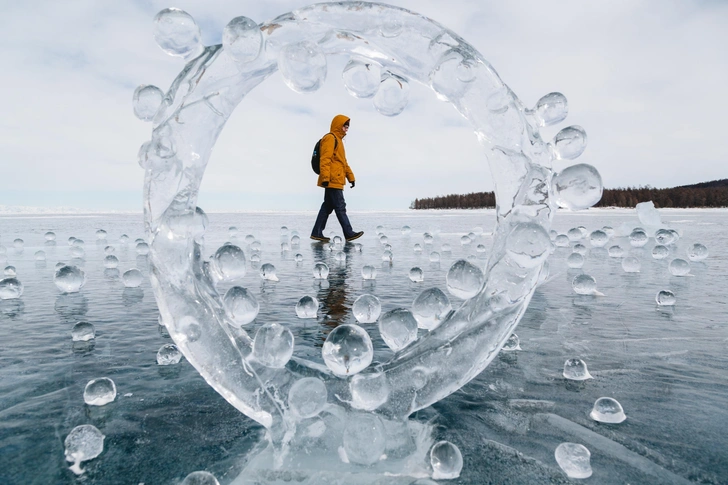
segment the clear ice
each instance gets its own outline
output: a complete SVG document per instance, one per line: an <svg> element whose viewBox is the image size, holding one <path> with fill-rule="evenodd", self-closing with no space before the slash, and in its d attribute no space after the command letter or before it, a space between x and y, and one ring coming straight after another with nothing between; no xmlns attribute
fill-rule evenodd
<svg viewBox="0 0 728 485"><path fill-rule="evenodd" d="M352 306L352 312L359 323L373 323L377 321L381 313L382 307L379 298L370 294L363 294L355 300Z"/></svg>
<svg viewBox="0 0 728 485"><path fill-rule="evenodd" d="M325 384L320 378L313 377L299 379L290 389L288 395L288 404L292 412L298 417L304 419L311 418L319 414L325 407L327 403L327 392Z"/></svg>
<svg viewBox="0 0 728 485"><path fill-rule="evenodd" d="M440 441L433 446L430 452L430 461L433 471L432 479L443 479L447 480L459 477L463 466L463 460L461 452L456 445L448 441Z"/></svg>
<svg viewBox="0 0 728 485"><path fill-rule="evenodd" d="M701 261L708 257L708 249L703 244L696 243L689 247L686 251L689 261Z"/></svg>
<svg viewBox="0 0 728 485"><path fill-rule="evenodd" d="M267 367L274 368L282 368L287 364L293 354L294 342L294 338L290 330L278 323L268 323L259 328L256 332L252 347L252 353L256 361Z"/></svg>
<svg viewBox="0 0 728 485"><path fill-rule="evenodd" d="M523 349L520 346L520 340L516 333L512 333L508 338L502 348L502 351L508 352L519 351Z"/></svg>
<svg viewBox="0 0 728 485"><path fill-rule="evenodd" d="M676 298L674 293L669 290L661 290L657 293L655 298L657 305L662 306L674 306L676 302Z"/></svg>
<svg viewBox="0 0 728 485"><path fill-rule="evenodd" d="M640 272L641 264L640 260L633 256L627 256L622 259L621 264L624 271L628 273L635 273Z"/></svg>
<svg viewBox="0 0 728 485"><path fill-rule="evenodd" d="M448 291L454 296L466 300L475 296L480 290L485 280L483 273L478 267L466 260L457 260L451 267L446 275L446 284Z"/></svg>
<svg viewBox="0 0 728 485"><path fill-rule="evenodd" d="M76 475L80 475L84 472L79 465L84 461L88 461L97 457L103 452L103 444L105 436L93 425L81 425L74 428L64 440L65 454L66 461L73 462L73 464L70 468Z"/></svg>
<svg viewBox="0 0 728 485"><path fill-rule="evenodd" d="M22 296L24 287L22 283L18 279L14 277L8 277L0 280L0 300L7 300L20 298Z"/></svg>
<svg viewBox="0 0 728 485"><path fill-rule="evenodd" d="M356 374L368 367L373 358L373 345L367 332L361 326L350 324L340 325L330 332L325 341L322 350L323 359L327 367L337 376L344 377Z"/></svg>
<svg viewBox="0 0 728 485"><path fill-rule="evenodd" d="M186 476L180 485L220 485L219 482L213 474L209 472L205 471L194 471Z"/></svg>
<svg viewBox="0 0 728 485"><path fill-rule="evenodd" d="M576 268L574 269L582 268L585 260L583 255L575 252L569 255L567 259L567 264L569 268Z"/></svg>
<svg viewBox="0 0 728 485"><path fill-rule="evenodd" d="M653 247L652 253L652 257L655 259L660 260L665 258L669 255L669 251L667 247L660 244L658 244Z"/></svg>
<svg viewBox="0 0 728 485"><path fill-rule="evenodd" d="M316 279L327 279L329 274L329 268L325 263L321 262L316 262L313 268L313 277Z"/></svg>
<svg viewBox="0 0 728 485"><path fill-rule="evenodd" d="M123 273L122 278L125 287L130 288L135 288L140 286L143 280L143 276L140 270L133 268Z"/></svg>
<svg viewBox="0 0 728 485"><path fill-rule="evenodd" d="M595 401L593 408L590 414L590 416L593 420L604 423L616 424L622 422L627 418L620 403L615 399L608 397L601 397Z"/></svg>
<svg viewBox="0 0 728 485"><path fill-rule="evenodd" d="M448 298L439 288L434 287L425 290L418 295L415 299L412 306L412 312L420 327L429 330L433 330L440 325L453 309Z"/></svg>
<svg viewBox="0 0 728 485"><path fill-rule="evenodd" d="M86 278L85 273L81 269L74 265L63 265L55 271L54 278L54 282L58 289L64 293L72 293L79 292L86 282Z"/></svg>
<svg viewBox="0 0 728 485"><path fill-rule="evenodd" d="M572 287L575 293L579 295L593 295L597 294L597 289L596 281L591 275L582 274L574 277L572 281Z"/></svg>
<svg viewBox="0 0 728 485"><path fill-rule="evenodd" d="M180 362L182 355L176 345L172 344L166 344L161 346L157 353L156 359L158 365L162 365L162 366L178 364Z"/></svg>
<svg viewBox="0 0 728 485"><path fill-rule="evenodd" d="M371 265L364 265L361 270L361 274L363 279L366 280L372 280L376 279L377 271L376 267L375 267Z"/></svg>
<svg viewBox="0 0 728 485"><path fill-rule="evenodd" d="M680 258L676 258L671 261L668 266L670 273L674 276L685 276L689 274L690 270L690 266L688 262Z"/></svg>
<svg viewBox="0 0 728 485"><path fill-rule="evenodd" d="M72 341L87 341L91 340L95 338L95 330L94 325L88 322L83 321L75 324L71 331L72 337Z"/></svg>
<svg viewBox="0 0 728 485"><path fill-rule="evenodd" d="M276 275L276 270L274 265L269 263L265 263L260 267L259 274L263 280L274 281L279 281L279 279Z"/></svg>
<svg viewBox="0 0 728 485"><path fill-rule="evenodd" d="M318 314L319 302L315 297L311 296L303 296L297 303L295 309L297 316L302 319L310 319L317 318Z"/></svg>
<svg viewBox="0 0 728 485"><path fill-rule="evenodd" d="M592 469L590 463L590 458L591 454L585 446L575 443L566 442L560 444L555 451L555 458L557 463L569 478L583 479L592 476Z"/></svg>
<svg viewBox="0 0 728 485"><path fill-rule="evenodd" d="M564 378L571 380L582 380L591 379L592 377L588 371L586 363L582 360L577 358L567 359L564 365L563 374Z"/></svg>
<svg viewBox="0 0 728 485"><path fill-rule="evenodd" d="M378 326L382 337L387 346L396 352L402 349L416 340L418 326L417 321L410 310L399 308L384 313L379 319Z"/></svg>
<svg viewBox="0 0 728 485"><path fill-rule="evenodd" d="M634 247L642 247L646 245L649 239L647 235L644 230L639 229L635 229L629 236L630 244Z"/></svg>
<svg viewBox="0 0 728 485"><path fill-rule="evenodd" d="M90 380L85 387L83 396L85 404L96 406L102 406L115 400L117 392L115 384L112 379L104 377Z"/></svg>
<svg viewBox="0 0 728 485"><path fill-rule="evenodd" d="M226 311L232 321L239 326L246 325L254 321L258 314L260 307L258 302L254 295L244 287L236 286L232 286L225 294L223 298L223 303Z"/></svg>
<svg viewBox="0 0 728 485"><path fill-rule="evenodd" d="M652 201L637 203L635 208L640 222L647 228L658 228L662 226L661 216L655 207Z"/></svg>

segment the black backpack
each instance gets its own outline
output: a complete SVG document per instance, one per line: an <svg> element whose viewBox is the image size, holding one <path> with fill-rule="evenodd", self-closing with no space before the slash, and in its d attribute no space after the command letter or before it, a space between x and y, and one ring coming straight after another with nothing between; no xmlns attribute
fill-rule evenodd
<svg viewBox="0 0 728 485"><path fill-rule="evenodd" d="M323 138L317 142L314 148L311 159L311 165L313 170L317 175L320 174L320 148L321 142ZM337 147L338 141L334 134L335 143L334 150L335 151ZM334 133L327 133L330 134Z"/></svg>

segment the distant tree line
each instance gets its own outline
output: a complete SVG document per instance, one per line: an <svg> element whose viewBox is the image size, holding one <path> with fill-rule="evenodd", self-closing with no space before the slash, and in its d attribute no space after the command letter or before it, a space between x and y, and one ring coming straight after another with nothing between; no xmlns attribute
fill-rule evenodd
<svg viewBox="0 0 728 485"><path fill-rule="evenodd" d="M608 189L604 189L602 198L594 207L619 207L634 208L637 203L651 201L659 208L683 208L728 207L728 179L724 179L691 185L669 188L657 189L649 186ZM418 198L410 204L410 209L464 209L495 208L495 192L477 192L463 195L454 194L429 198Z"/></svg>

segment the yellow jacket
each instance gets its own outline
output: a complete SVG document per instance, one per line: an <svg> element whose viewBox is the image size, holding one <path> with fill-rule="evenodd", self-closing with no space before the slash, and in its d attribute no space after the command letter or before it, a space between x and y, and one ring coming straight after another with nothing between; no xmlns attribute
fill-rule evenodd
<svg viewBox="0 0 728 485"><path fill-rule="evenodd" d="M349 182L355 182L355 177L347 162L343 140L344 134L343 125L351 119L343 115L338 115L333 118L330 131L337 139L336 143L331 135L328 134L323 137L320 144L320 174L318 178L317 185L321 187L323 182L329 182L328 188L343 189L348 178Z"/></svg>

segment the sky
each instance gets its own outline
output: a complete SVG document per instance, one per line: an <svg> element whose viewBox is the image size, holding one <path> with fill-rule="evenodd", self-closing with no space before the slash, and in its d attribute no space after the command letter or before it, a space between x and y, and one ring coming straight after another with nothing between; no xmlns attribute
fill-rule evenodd
<svg viewBox="0 0 728 485"><path fill-rule="evenodd" d="M533 106L541 96L557 90L569 99L569 116L563 124L543 130L547 139L569 123L582 126L588 134L588 148L576 162L593 164L600 171L605 187L638 186L668 187L728 177L728 143L724 142L728 78L728 2L717 0L562 0L527 0L507 2L486 0L391 0L391 4L423 14L456 32L483 55L526 106ZM0 26L4 35L0 84L5 95L0 124L0 206L73 207L97 210L141 211L144 172L137 164L137 149L151 137L151 125L133 117L132 93L139 84L153 84L165 91L183 66L183 61L163 53L152 37L152 19L159 10L175 5L195 17L206 45L218 44L227 21L242 14L260 23L310 3L290 0L180 1L38 1L1 3ZM346 141L347 157L357 179L356 188L345 191L349 210L406 209L414 198L494 189L484 153L468 123L448 104L438 100L428 87L413 84L410 105L400 116L389 118L376 113L370 100L355 99L346 92L340 74L347 59L329 58L327 82L314 94L298 94L287 88L278 72L252 91L236 109L216 143L201 188L198 204L207 211L316 210L323 196L309 163L312 146L328 129L332 116L342 112L353 119ZM556 170L573 163L558 162Z"/></svg>

